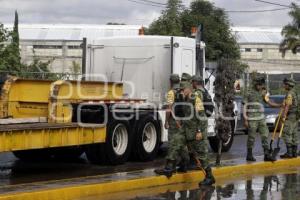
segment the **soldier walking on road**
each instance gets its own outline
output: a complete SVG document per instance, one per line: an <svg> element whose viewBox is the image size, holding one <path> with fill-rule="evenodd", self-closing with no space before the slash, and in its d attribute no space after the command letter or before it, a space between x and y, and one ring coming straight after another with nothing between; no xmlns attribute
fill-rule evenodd
<svg viewBox="0 0 300 200"><path fill-rule="evenodd" d="M192 80L194 88L193 90L191 83L185 83L184 90L184 95L188 104L185 108L185 117L188 117L189 119L183 121L183 127L186 135L187 145L189 150L193 156L197 163L201 164L201 166L205 171L205 179L198 185L211 185L215 183L215 179L212 173L212 169L209 165L208 154L208 144L207 133L208 121L205 113L203 101L203 96L202 92L200 88L201 82L203 81L201 77L195 75Z"/></svg>
<svg viewBox="0 0 300 200"><path fill-rule="evenodd" d="M298 100L296 91L294 90L295 82L294 80L289 78L290 79L284 79L283 84L284 84L284 88L287 92L285 99L283 103L283 113L281 119L282 123L284 123L283 136L286 146L287 152L279 157L286 159L291 158L295 158L297 157L298 137L298 118L297 114L298 104Z"/></svg>
<svg viewBox="0 0 300 200"><path fill-rule="evenodd" d="M253 81L255 86L249 91L246 99L245 100L244 115L245 127L248 128L247 152L246 161L257 161L254 157L252 152L255 141L255 137L258 130L261 137L262 146L264 150L264 161L275 161L270 154L268 141L269 131L265 120L263 104L264 102L268 104L273 107L280 107L280 105L274 103L268 100L267 95L264 91L265 85L265 78L257 78Z"/></svg>
<svg viewBox="0 0 300 200"><path fill-rule="evenodd" d="M180 88L180 77L176 74L172 74L170 78L171 85L171 89L167 95L167 105L168 107L166 113L165 128L168 129L168 150L166 160L166 166L162 169L156 169L155 172L160 175L164 175L168 177L172 177L172 174L176 172L176 166L178 159L180 162L179 171L186 171L186 166L189 162L189 156L188 151L186 145L186 141L184 133L181 126L180 117L183 117L184 113L181 105L175 105L183 102L183 95Z"/></svg>

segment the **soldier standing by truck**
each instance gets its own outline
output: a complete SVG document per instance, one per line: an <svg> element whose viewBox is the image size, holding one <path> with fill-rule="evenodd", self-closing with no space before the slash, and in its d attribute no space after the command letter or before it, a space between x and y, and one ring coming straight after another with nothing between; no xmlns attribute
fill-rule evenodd
<svg viewBox="0 0 300 200"><path fill-rule="evenodd" d="M264 102L268 104L273 107L279 107L281 106L269 101L267 95L264 91L265 85L265 79L261 77L253 80L254 84L252 89L248 93L247 97L245 101L244 114L245 127L248 128L247 152L246 160L253 162L257 160L254 158L252 150L255 142L255 137L258 130L261 137L262 146L264 150L264 161L275 161L270 154L268 140L269 132L264 115L264 111L263 104Z"/></svg>
<svg viewBox="0 0 300 200"><path fill-rule="evenodd" d="M203 81L201 77L195 75L192 80L194 88L193 90L191 83L184 83L184 94L186 101L189 104L185 108L185 117L189 118L188 120L184 120L183 125L184 130L186 135L187 145L189 150L198 164L202 168L205 170L205 179L198 185L211 185L215 183L215 179L212 173L212 169L209 165L208 156L208 148L207 129L208 123L204 107L202 90L201 92L200 87L202 81Z"/></svg>
<svg viewBox="0 0 300 200"><path fill-rule="evenodd" d="M286 146L287 152L279 157L285 159L292 158L296 158L297 156L298 140L298 118L297 114L298 110L298 101L297 94L294 88L295 86L295 82L293 79L289 78L288 79L284 79L283 84L284 84L284 88L287 92L285 99L283 103L283 111L281 119L282 123L284 123L283 136Z"/></svg>
<svg viewBox="0 0 300 200"><path fill-rule="evenodd" d="M184 132L183 132L181 123L180 118L184 116L183 110L181 105L180 105L183 101L182 91L180 87L180 77L176 74L172 74L170 78L171 88L167 95L167 107L165 124L165 128L168 129L168 150L166 160L166 166L162 169L156 169L155 172L160 175L164 175L168 177L172 177L172 174L176 172L176 167L177 161L180 161L180 165L179 170L185 172L186 170L186 166L189 161L189 156L188 151L186 145Z"/></svg>

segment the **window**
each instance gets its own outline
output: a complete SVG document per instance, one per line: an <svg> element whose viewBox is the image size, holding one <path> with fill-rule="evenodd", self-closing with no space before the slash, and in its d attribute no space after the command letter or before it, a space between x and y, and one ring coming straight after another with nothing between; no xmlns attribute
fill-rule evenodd
<svg viewBox="0 0 300 200"><path fill-rule="evenodd" d="M62 49L62 46L60 45L33 45L33 48L36 49Z"/></svg>
<svg viewBox="0 0 300 200"><path fill-rule="evenodd" d="M251 52L251 48L245 48L245 52Z"/></svg>
<svg viewBox="0 0 300 200"><path fill-rule="evenodd" d="M75 45L72 45L68 46L68 49L81 49L81 46Z"/></svg>
<svg viewBox="0 0 300 200"><path fill-rule="evenodd" d="M261 48L257 48L257 52L263 52L263 49Z"/></svg>

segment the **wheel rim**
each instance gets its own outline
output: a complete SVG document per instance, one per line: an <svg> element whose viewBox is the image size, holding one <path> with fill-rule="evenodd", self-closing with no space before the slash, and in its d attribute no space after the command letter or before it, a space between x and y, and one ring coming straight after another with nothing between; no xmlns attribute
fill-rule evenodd
<svg viewBox="0 0 300 200"><path fill-rule="evenodd" d="M112 141L112 146L115 153L120 156L124 154L126 151L128 144L128 132L126 126L122 124L118 124L115 128L113 132Z"/></svg>
<svg viewBox="0 0 300 200"><path fill-rule="evenodd" d="M151 153L155 148L157 141L157 134L155 126L153 123L150 122L146 124L143 131L142 142L144 149L147 153Z"/></svg>

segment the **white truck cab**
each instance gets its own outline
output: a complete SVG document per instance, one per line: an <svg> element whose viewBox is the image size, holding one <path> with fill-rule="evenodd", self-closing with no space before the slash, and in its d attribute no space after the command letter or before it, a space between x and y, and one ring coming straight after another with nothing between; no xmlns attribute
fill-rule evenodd
<svg viewBox="0 0 300 200"><path fill-rule="evenodd" d="M87 40L86 51L86 60L85 71L89 78L103 81L124 82L125 98L140 99L145 99L149 102L155 104L159 109L161 124L164 124L165 112L162 108L166 94L170 87L169 78L172 73L178 74L187 73L192 75L199 74L206 80L206 87L213 99L214 96L214 85L215 77L212 69L206 68L205 59L205 45L202 41L197 44L196 39L183 37L161 36L129 36L125 37L110 37L100 38L91 41ZM215 120L212 116L209 120L208 134L211 139L211 145L214 145L214 150L217 149L216 145L218 145L215 128ZM160 142L167 142L167 131L163 127ZM228 144L230 145L229 150L233 140L233 133Z"/></svg>

